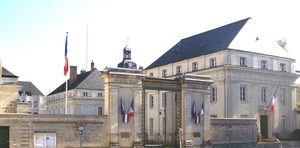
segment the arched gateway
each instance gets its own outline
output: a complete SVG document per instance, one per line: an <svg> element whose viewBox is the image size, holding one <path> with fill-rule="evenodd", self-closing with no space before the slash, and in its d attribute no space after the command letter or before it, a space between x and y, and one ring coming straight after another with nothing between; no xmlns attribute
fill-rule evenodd
<svg viewBox="0 0 300 148"><path fill-rule="evenodd" d="M179 128L182 128L182 134L183 142L186 147L193 146L199 146L210 140L209 105L210 98L209 87L213 82L209 76L191 75L186 74L164 79L150 77L146 77L142 70L126 68L108 68L103 71L102 76L105 81L104 87L105 95L105 113L107 116L107 125L106 129L107 141L107 145L111 147L136 147L134 148L144 147L150 144L165 146L179 146ZM200 116L201 109L204 110Z"/></svg>

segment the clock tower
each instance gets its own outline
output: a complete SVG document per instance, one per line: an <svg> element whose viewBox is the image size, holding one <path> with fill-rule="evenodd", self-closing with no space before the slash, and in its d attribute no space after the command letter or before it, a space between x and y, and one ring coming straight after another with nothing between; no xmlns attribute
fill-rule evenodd
<svg viewBox="0 0 300 148"><path fill-rule="evenodd" d="M128 37L126 43L127 41L127 44L125 48L124 46L123 53L123 61L118 64L118 67L121 68L126 68L137 69L136 63L131 60L131 49L128 44L129 40L128 42Z"/></svg>

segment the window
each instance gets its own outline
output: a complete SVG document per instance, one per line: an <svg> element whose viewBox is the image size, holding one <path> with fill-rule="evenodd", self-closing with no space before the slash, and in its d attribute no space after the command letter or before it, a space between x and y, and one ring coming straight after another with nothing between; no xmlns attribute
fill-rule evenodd
<svg viewBox="0 0 300 148"><path fill-rule="evenodd" d="M150 102L150 108L153 108L154 104L154 99L153 95L150 95L150 100L149 98Z"/></svg>
<svg viewBox="0 0 300 148"><path fill-rule="evenodd" d="M261 90L261 102L266 102L266 97L267 91L265 87L262 87Z"/></svg>
<svg viewBox="0 0 300 148"><path fill-rule="evenodd" d="M57 109L57 114L60 114L60 108Z"/></svg>
<svg viewBox="0 0 300 148"><path fill-rule="evenodd" d="M34 107L38 107L38 101L34 101L34 103L33 101L34 105L33 103Z"/></svg>
<svg viewBox="0 0 300 148"><path fill-rule="evenodd" d="M54 133L34 133L34 147L56 147L56 134Z"/></svg>
<svg viewBox="0 0 300 148"><path fill-rule="evenodd" d="M163 70L162 71L162 77L166 77L167 75L167 70L165 69Z"/></svg>
<svg viewBox="0 0 300 148"><path fill-rule="evenodd" d="M48 114L51 114L51 110L48 110Z"/></svg>
<svg viewBox="0 0 300 148"><path fill-rule="evenodd" d="M246 59L247 58L241 57L240 58L240 65L243 66L247 66Z"/></svg>
<svg viewBox="0 0 300 148"><path fill-rule="evenodd" d="M286 124L287 120L286 116L281 116L281 132L285 132L286 130Z"/></svg>
<svg viewBox="0 0 300 148"><path fill-rule="evenodd" d="M98 107L98 115L103 115L103 112L102 107Z"/></svg>
<svg viewBox="0 0 300 148"><path fill-rule="evenodd" d="M83 115L87 115L88 113L88 106L83 106L82 116Z"/></svg>
<svg viewBox="0 0 300 148"><path fill-rule="evenodd" d="M166 93L162 93L162 107L165 107L166 103Z"/></svg>
<svg viewBox="0 0 300 148"><path fill-rule="evenodd" d="M261 68L263 69L267 69L267 61L263 61L262 59L261 64Z"/></svg>
<svg viewBox="0 0 300 148"><path fill-rule="evenodd" d="M216 58L211 58L210 61L210 67L215 67L216 65Z"/></svg>
<svg viewBox="0 0 300 148"><path fill-rule="evenodd" d="M102 93L98 93L98 97L103 97L103 94Z"/></svg>
<svg viewBox="0 0 300 148"><path fill-rule="evenodd" d="M30 91L26 91L25 94L27 96L31 96L31 92Z"/></svg>
<svg viewBox="0 0 300 148"><path fill-rule="evenodd" d="M280 64L280 71L285 72L286 72L286 68L285 64L281 63Z"/></svg>
<svg viewBox="0 0 300 148"><path fill-rule="evenodd" d="M153 77L154 76L153 72L148 75L151 77Z"/></svg>
<svg viewBox="0 0 300 148"><path fill-rule="evenodd" d="M53 114L56 114L56 110L54 108L53 110Z"/></svg>
<svg viewBox="0 0 300 148"><path fill-rule="evenodd" d="M210 118L217 118L217 115L210 115Z"/></svg>
<svg viewBox="0 0 300 148"><path fill-rule="evenodd" d="M198 62L194 62L193 64L192 62L192 70L194 71L198 70Z"/></svg>
<svg viewBox="0 0 300 148"><path fill-rule="evenodd" d="M33 112L33 114L39 114L37 112Z"/></svg>
<svg viewBox="0 0 300 148"><path fill-rule="evenodd" d="M176 74L181 74L182 72L182 66L177 66L176 69Z"/></svg>
<svg viewBox="0 0 300 148"><path fill-rule="evenodd" d="M212 99L213 103L215 101L217 101L217 87L212 87Z"/></svg>
<svg viewBox="0 0 300 148"><path fill-rule="evenodd" d="M83 96L87 97L88 96L88 92L83 92Z"/></svg>
<svg viewBox="0 0 300 148"><path fill-rule="evenodd" d="M29 105L30 108L32 106L32 102L30 101L28 101L27 102Z"/></svg>
<svg viewBox="0 0 300 148"><path fill-rule="evenodd" d="M153 118L150 118L150 134L153 134L154 133L153 126Z"/></svg>
<svg viewBox="0 0 300 148"><path fill-rule="evenodd" d="M23 91L19 91L19 96L24 96L24 95Z"/></svg>
<svg viewBox="0 0 300 148"><path fill-rule="evenodd" d="M241 86L240 89L240 101L246 101L245 94L246 96L246 87L245 86Z"/></svg>
<svg viewBox="0 0 300 148"><path fill-rule="evenodd" d="M285 90L286 89L282 88L280 90L280 102L282 103L286 103L285 100Z"/></svg>

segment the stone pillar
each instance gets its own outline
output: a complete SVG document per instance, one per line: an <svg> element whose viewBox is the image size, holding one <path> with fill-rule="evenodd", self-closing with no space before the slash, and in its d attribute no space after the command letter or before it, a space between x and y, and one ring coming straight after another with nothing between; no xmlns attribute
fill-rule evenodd
<svg viewBox="0 0 300 148"><path fill-rule="evenodd" d="M104 78L105 104L105 115L107 115L107 126L106 130L107 138L107 147L115 148L124 147L128 147L133 145L134 148L138 148L142 147L141 134L141 100L142 84L142 80L145 76L141 70L120 68L106 68L100 76ZM133 117L130 117L128 123L124 123L122 119L123 116L121 112L121 98L123 102L125 115L129 113L129 109L131 105L132 100L134 100L134 113Z"/></svg>
<svg viewBox="0 0 300 148"><path fill-rule="evenodd" d="M203 134L204 138L203 136L204 143L203 143L205 148L207 148L211 147L211 143L210 126L210 116L209 112L210 102L210 93L208 92L204 94L204 127L203 131L205 132Z"/></svg>
<svg viewBox="0 0 300 148"><path fill-rule="evenodd" d="M135 109L134 116L134 127L133 140L133 144L134 148L139 148L143 146L142 144L141 133L141 121L142 111L141 106L142 88L135 88L134 91L134 111Z"/></svg>
<svg viewBox="0 0 300 148"><path fill-rule="evenodd" d="M192 92L190 91L185 90L187 89L182 89L182 121L182 125L186 125L184 126L182 126L183 132L184 132L183 135L184 140L192 140L193 136L193 131L192 124L194 123L191 123L192 119L192 101Z"/></svg>

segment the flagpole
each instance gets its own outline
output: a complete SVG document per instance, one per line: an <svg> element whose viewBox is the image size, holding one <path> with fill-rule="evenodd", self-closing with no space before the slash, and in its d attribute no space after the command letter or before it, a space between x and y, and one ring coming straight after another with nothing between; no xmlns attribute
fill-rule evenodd
<svg viewBox="0 0 300 148"><path fill-rule="evenodd" d="M66 36L65 51L65 63L66 61L65 65L66 67L64 68L66 68L64 72L64 73L66 77L66 86L65 101L65 114L68 114L67 103L67 96L68 92L67 94L68 87L68 83L67 82L68 78L67 77L67 73L69 68L67 67L69 67L68 63L67 54L67 46L68 46L67 42L68 32L66 32Z"/></svg>
<svg viewBox="0 0 300 148"><path fill-rule="evenodd" d="M279 83L276 89L274 94L272 97L273 98L273 96L276 96L275 95L280 85L280 83ZM271 99L266 110L265 111L265 115L266 113L266 112L268 109L270 105L272 100Z"/></svg>

